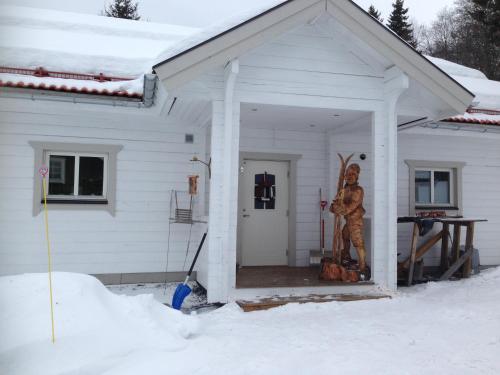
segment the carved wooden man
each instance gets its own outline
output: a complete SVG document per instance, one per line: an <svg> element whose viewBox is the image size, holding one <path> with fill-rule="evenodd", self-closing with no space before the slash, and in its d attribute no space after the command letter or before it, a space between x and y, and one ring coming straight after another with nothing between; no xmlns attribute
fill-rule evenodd
<svg viewBox="0 0 500 375"><path fill-rule="evenodd" d="M364 242L363 223L363 216L365 213L363 206L363 201L364 193L363 188L358 185L358 180L360 172L360 168L358 164L354 163L348 166L345 175L345 186L339 193L333 202L330 208L331 212L344 216L346 223L342 231L343 245L342 256L342 260L350 260L350 247L351 241L357 251L360 272L364 274L366 269L366 251Z"/></svg>

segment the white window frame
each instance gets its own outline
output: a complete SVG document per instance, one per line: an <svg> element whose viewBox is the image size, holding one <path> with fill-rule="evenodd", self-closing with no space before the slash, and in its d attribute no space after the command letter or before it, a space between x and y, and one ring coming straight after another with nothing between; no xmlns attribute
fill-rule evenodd
<svg viewBox="0 0 500 375"><path fill-rule="evenodd" d="M425 168L415 167L415 172L419 171L422 172L430 172L431 176L430 182L431 196L430 203L415 202L415 205L419 207L428 207L430 208L438 206L441 207L454 207L453 202L455 202L454 196L455 186L455 173L453 168ZM448 172L450 177L449 180L449 203L440 203L434 201L434 172Z"/></svg>
<svg viewBox="0 0 500 375"><path fill-rule="evenodd" d="M430 210L443 210L450 215L462 215L462 171L466 163L457 161L444 161L422 160L404 160L409 169L409 215L413 216L420 212L424 212ZM416 202L415 191L415 170L424 171L451 171L450 182L450 204L439 203L425 204ZM433 192L434 190L434 174L431 172L431 199L434 200Z"/></svg>
<svg viewBox="0 0 500 375"><path fill-rule="evenodd" d="M46 198L61 199L80 199L78 200L85 199L93 200L100 199L107 199L108 170L108 154L102 153L69 152L51 151L46 151L44 159L45 164L49 169L48 177L50 174L50 156L71 156L75 157L74 178L73 195L54 195L48 194ZM79 165L80 157L95 157L104 159L103 174L103 195L98 196L79 195ZM48 185L50 182L50 176L47 183Z"/></svg>
<svg viewBox="0 0 500 375"><path fill-rule="evenodd" d="M66 155L78 157L78 160L75 159L75 176L79 175L79 157L87 156L94 157L105 157L104 164L103 196L84 196L78 195L78 180L76 177L74 188L73 195L48 195L47 202L50 206L50 210L102 210L107 211L113 216L115 215L116 199L117 155L123 147L119 145L95 144L66 143L54 142L31 141L29 143L34 150L33 208L33 216L38 215L42 211L43 205L42 180L38 169L42 166L49 167L49 155Z"/></svg>

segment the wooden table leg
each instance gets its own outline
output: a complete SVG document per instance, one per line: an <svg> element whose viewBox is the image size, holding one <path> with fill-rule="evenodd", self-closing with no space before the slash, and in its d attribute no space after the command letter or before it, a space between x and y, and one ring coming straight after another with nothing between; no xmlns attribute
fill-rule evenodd
<svg viewBox="0 0 500 375"><path fill-rule="evenodd" d="M418 238L419 232L419 225L416 223L414 223L412 240L411 245L409 261L408 273L407 286L411 286L413 281L414 265L415 264L416 252Z"/></svg>
<svg viewBox="0 0 500 375"><path fill-rule="evenodd" d="M449 240L448 242L449 234L449 224L447 223L443 223L442 236L441 256L441 260L440 264L441 274L445 272L448 268L448 246Z"/></svg>
<svg viewBox="0 0 500 375"><path fill-rule="evenodd" d="M452 245L452 255L453 263L456 263L460 257L461 228L461 224L454 224L454 231Z"/></svg>
<svg viewBox="0 0 500 375"><path fill-rule="evenodd" d="M472 254L473 248L474 226L474 222L470 222L467 226L466 238L465 247L465 251L466 253L470 251L471 251L471 256L464 262L463 271L463 277L465 278L470 277L472 266Z"/></svg>

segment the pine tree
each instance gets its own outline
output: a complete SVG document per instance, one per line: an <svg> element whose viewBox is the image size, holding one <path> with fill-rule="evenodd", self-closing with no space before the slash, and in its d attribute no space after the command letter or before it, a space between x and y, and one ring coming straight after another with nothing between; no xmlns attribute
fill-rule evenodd
<svg viewBox="0 0 500 375"><path fill-rule="evenodd" d="M500 46L500 0L472 0L470 11L471 16L475 21L484 26L488 33L491 39L491 41L495 43L497 47Z"/></svg>
<svg viewBox="0 0 500 375"><path fill-rule="evenodd" d="M381 18L381 13L372 5L369 6L368 12L369 14L380 22L383 23L383 18Z"/></svg>
<svg viewBox="0 0 500 375"><path fill-rule="evenodd" d="M392 4L393 10L388 21L387 26L397 34L404 40L414 47L416 47L416 43L414 39L413 32L413 28L412 24L408 21L409 17L407 14L409 10L408 8L404 8L404 0L397 0Z"/></svg>
<svg viewBox="0 0 500 375"><path fill-rule="evenodd" d="M115 0L105 8L104 13L105 16L119 18L135 20L139 20L141 18L138 12L138 3L132 3L132 0Z"/></svg>

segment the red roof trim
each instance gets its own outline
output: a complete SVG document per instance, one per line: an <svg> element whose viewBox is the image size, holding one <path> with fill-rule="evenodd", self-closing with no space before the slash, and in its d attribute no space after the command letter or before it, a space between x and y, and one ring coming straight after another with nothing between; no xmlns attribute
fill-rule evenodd
<svg viewBox="0 0 500 375"><path fill-rule="evenodd" d="M487 109L475 108L468 108L466 112L469 113L479 113L491 115L500 115L500 110Z"/></svg>
<svg viewBox="0 0 500 375"><path fill-rule="evenodd" d="M50 71L46 70L42 67L35 69L29 69L8 67L0 66L0 73L4 73L25 75L29 75L39 77L45 77L66 79L83 80L88 80L102 82L129 81L134 78L125 78L121 77L107 76L102 73L96 74L98 75L83 74L72 72L64 72Z"/></svg>
<svg viewBox="0 0 500 375"><path fill-rule="evenodd" d="M142 94L136 93L130 93L125 90L118 90L110 91L106 88L102 89L83 87L79 88L72 86L51 84L49 85L43 82L39 83L30 82L26 83L22 81L2 81L0 78L0 87L22 88L47 90L61 92L85 94L96 95L115 96L136 99L142 99ZM83 74L71 72L64 72L50 71L46 70L42 67L35 69L26 69L0 66L0 73L16 74L26 76L34 76L40 78L49 78L68 79L83 81L95 81L103 83L108 82L131 81L133 78L126 78L111 76L107 76L102 73L97 75Z"/></svg>
<svg viewBox="0 0 500 375"><path fill-rule="evenodd" d="M453 117L445 120L441 120L444 122L461 123L479 124L484 125L489 125L500 126L500 120L490 120L473 118L457 117Z"/></svg>
<svg viewBox="0 0 500 375"><path fill-rule="evenodd" d="M4 81L0 80L0 87L20 88L27 89L37 89L61 92L96 95L115 96L136 99L142 99L142 95L137 93L130 93L127 91L120 90L110 91L106 89L99 90L97 89L92 89L84 87L80 88L75 87L71 87L64 85L59 86L54 84L48 85L43 82L39 84L31 83Z"/></svg>

